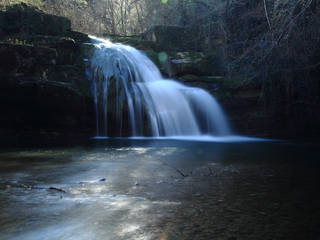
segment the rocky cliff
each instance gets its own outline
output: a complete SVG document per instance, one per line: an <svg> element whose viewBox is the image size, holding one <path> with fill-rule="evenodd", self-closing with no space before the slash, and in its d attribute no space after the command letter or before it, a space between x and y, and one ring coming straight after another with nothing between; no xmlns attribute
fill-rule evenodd
<svg viewBox="0 0 320 240"><path fill-rule="evenodd" d="M93 136L95 126L93 101L91 96L90 85L85 74L86 66L86 60L90 55L90 47L84 43L90 41L87 35L71 31L69 19L46 14L35 8L22 3L11 7L0 13L0 86L1 90L0 99L0 138L13 138L17 139L21 136L30 135L34 136L55 137L70 135L86 135Z"/></svg>

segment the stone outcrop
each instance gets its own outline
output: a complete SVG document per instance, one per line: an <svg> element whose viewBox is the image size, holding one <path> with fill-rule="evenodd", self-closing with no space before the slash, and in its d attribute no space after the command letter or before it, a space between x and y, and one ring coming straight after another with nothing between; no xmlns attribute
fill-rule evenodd
<svg viewBox="0 0 320 240"><path fill-rule="evenodd" d="M85 44L89 39L87 35L71 31L69 19L46 14L35 8L24 4L20 4L10 7L7 11L0 14L1 21L0 64L0 106L1 110L0 121L0 133L1 137L27 135L86 135L93 136L95 127L94 103L91 94L91 87L86 75L86 68L87 60L90 56L92 48Z"/></svg>
<svg viewBox="0 0 320 240"><path fill-rule="evenodd" d="M51 35L60 36L67 33L71 31L71 23L69 19L62 17L53 15L45 14L35 7L33 7L23 3L11 6L5 11L0 13L0 21L1 35L4 36L15 34L19 34L28 35L32 34Z"/></svg>

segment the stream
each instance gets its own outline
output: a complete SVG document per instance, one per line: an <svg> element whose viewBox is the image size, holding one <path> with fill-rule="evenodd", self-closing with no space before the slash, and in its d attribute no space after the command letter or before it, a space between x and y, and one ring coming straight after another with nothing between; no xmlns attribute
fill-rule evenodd
<svg viewBox="0 0 320 240"><path fill-rule="evenodd" d="M92 140L66 147L56 146L42 146L1 150L0 158L0 239L7 240L53 240L64 239L69 240L122 239L319 239L319 176L318 172L319 162L318 146L306 144L296 144L284 142L238 142L232 143L156 140L106 139L108 140Z"/></svg>

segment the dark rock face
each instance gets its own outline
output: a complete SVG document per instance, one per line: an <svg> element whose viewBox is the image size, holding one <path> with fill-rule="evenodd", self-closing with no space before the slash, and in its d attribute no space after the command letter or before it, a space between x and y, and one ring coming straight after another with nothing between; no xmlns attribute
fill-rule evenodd
<svg viewBox="0 0 320 240"><path fill-rule="evenodd" d="M23 45L8 44L4 43L5 44L0 44L0 53L2 57L0 59L0 75L19 75L28 78L32 77L36 77L40 79L45 77L45 71L41 71L47 69L51 66L55 65L57 57L57 53L55 49L44 47L35 47L28 45L23 46Z"/></svg>
<svg viewBox="0 0 320 240"><path fill-rule="evenodd" d="M95 133L95 122L94 103L91 94L91 87L85 72L87 63L83 60L90 57L92 47L82 44L90 39L84 34L70 31L70 23L68 19L45 14L37 9L23 4L11 6L6 12L0 12L1 26L1 36L3 40L0 44L0 107L1 111L0 118L0 140L9 136L13 138L26 135L35 136L85 135L92 137Z"/></svg>
<svg viewBox="0 0 320 240"><path fill-rule="evenodd" d="M320 87L319 76L320 72L319 68L314 68L306 71L305 69L300 69L290 72L281 72L270 74L267 82L264 87L264 93L266 97L264 102L266 110L272 117L270 124L272 126L271 131L286 134L290 133L291 136L302 137L309 137L317 139L320 133L320 100L319 96L320 92Z"/></svg>
<svg viewBox="0 0 320 240"><path fill-rule="evenodd" d="M22 3L8 8L6 12L0 12L0 26L3 35L16 34L31 34L54 35L60 35L65 34L71 30L71 23L69 19L63 17L46 14L34 7Z"/></svg>
<svg viewBox="0 0 320 240"><path fill-rule="evenodd" d="M94 122L93 101L90 95L90 84L86 78L85 71L85 64L80 62L79 55L74 58L70 57L72 50L64 57L58 56L61 49L26 45L0 44L0 55L5 57L0 57L0 81L1 93L0 98L1 106L0 127L6 129L12 129L15 135L26 132L57 132L73 134L84 132L90 132L93 136ZM59 46L60 42L58 40L55 44Z"/></svg>
<svg viewBox="0 0 320 240"><path fill-rule="evenodd" d="M84 128L88 128L87 124L90 122L90 118L89 114L95 114L91 111L92 107L90 101L77 92L77 91L66 85L60 84L32 82L16 82L13 84L1 87L2 93L0 97L2 113L0 119L1 128L12 129L18 132L34 131L53 132L59 132L70 133L80 131Z"/></svg>

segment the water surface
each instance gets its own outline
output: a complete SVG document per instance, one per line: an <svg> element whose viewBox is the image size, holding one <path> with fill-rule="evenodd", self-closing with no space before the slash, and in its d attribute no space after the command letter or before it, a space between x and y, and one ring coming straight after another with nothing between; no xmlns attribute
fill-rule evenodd
<svg viewBox="0 0 320 240"><path fill-rule="evenodd" d="M239 142L235 143L161 140L106 139L108 140L91 140L86 143L65 147L57 146L33 147L4 150L0 153L0 239L52 240L59 239L91 240L96 239L210 239L215 238L228 239L233 236L239 239L258 239L279 239L281 235L287 235L280 239L310 239L319 233L317 214L319 209L318 177L319 155L316 145L281 142ZM294 231L287 226L295 226ZM272 220L277 226L272 225Z"/></svg>

